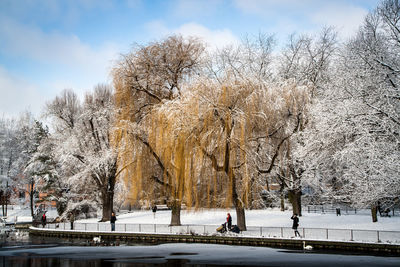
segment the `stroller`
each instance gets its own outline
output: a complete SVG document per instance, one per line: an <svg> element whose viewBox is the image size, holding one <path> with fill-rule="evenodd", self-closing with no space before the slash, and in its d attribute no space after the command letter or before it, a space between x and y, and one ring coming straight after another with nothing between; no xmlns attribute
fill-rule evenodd
<svg viewBox="0 0 400 267"><path fill-rule="evenodd" d="M232 225L230 229L227 229L226 224L225 222L224 224L223 224L216 229L217 232L221 233L225 233L229 230L230 232L239 233L240 233L240 230L238 226L236 225Z"/></svg>
<svg viewBox="0 0 400 267"><path fill-rule="evenodd" d="M226 223L224 223L215 230L220 233L224 233L227 232Z"/></svg>

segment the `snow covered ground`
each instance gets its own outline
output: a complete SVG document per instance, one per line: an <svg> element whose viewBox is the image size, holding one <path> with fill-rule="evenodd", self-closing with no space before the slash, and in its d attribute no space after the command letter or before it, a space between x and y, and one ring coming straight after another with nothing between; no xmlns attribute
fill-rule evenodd
<svg viewBox="0 0 400 267"><path fill-rule="evenodd" d="M378 222L372 223L371 215L366 212L362 212L359 214L337 216L334 214L318 214L305 212L300 219L300 228L318 228L341 229L379 230L382 231L400 231L400 216L390 217L378 217ZM269 209L265 210L246 210L246 222L247 226L280 227L291 227L292 223L291 216L292 212L288 211L282 212L275 209ZM181 224L188 224L213 225L219 225L225 222L226 215L229 211L233 219L233 224L236 224L236 215L234 210L228 210L222 209L216 210L206 210L190 211L186 210L181 212ZM117 214L117 223L148 224L170 224L171 211L167 210L157 211L154 218L152 210L146 210L144 211L134 211L123 214ZM88 219L86 220L79 220L79 222L97 222L99 219Z"/></svg>
<svg viewBox="0 0 400 267"><path fill-rule="evenodd" d="M2 216L2 210L0 213L0 217L5 219L8 223L21 222L32 222L32 218L30 209L26 207L16 206L9 206L7 212L7 216ZM46 214L48 218L55 218L58 216L55 208L53 209L49 209Z"/></svg>
<svg viewBox="0 0 400 267"><path fill-rule="evenodd" d="M308 213L305 211L300 219L300 228L318 228L341 229L377 230L384 231L400 231L400 216L388 217L378 217L378 222L372 223L370 212L366 210L362 210L356 214L352 214L339 216L329 213L324 214L318 213ZM280 227L291 227L292 223L291 216L292 212L288 211L282 212L277 209L268 209L264 210L246 210L246 222L247 226ZM181 224L211 225L219 225L225 222L226 215L229 211L233 218L233 224L236 224L236 214L234 210L218 209L210 209L206 210L183 210L181 213ZM134 210L136 211L117 213L117 224L131 223L134 224L170 224L171 210L158 210L154 218L152 210ZM14 222L31 221L30 210L15 207L8 210L7 222ZM47 211L47 218L53 218L58 217L55 209ZM92 218L93 219L79 220L75 222L96 222L100 219Z"/></svg>

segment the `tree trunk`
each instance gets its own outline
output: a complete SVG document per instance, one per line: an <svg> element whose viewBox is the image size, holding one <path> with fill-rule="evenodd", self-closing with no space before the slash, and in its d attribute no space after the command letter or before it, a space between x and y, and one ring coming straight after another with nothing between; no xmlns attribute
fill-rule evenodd
<svg viewBox="0 0 400 267"><path fill-rule="evenodd" d="M297 188L298 189L293 189L288 191L289 201L291 202L293 209L293 214L297 214L298 216L302 216L301 203L301 189Z"/></svg>
<svg viewBox="0 0 400 267"><path fill-rule="evenodd" d="M284 189L283 185L281 185L280 188L280 209L281 211L285 211L285 199L284 192L283 188Z"/></svg>
<svg viewBox="0 0 400 267"><path fill-rule="evenodd" d="M371 208L372 221L375 222L379 221L378 220L377 215L377 206L375 205L374 204Z"/></svg>
<svg viewBox="0 0 400 267"><path fill-rule="evenodd" d="M247 230L246 226L245 215L245 210L243 206L241 205L239 205L234 208L236 208L237 224L237 225L241 231L245 231Z"/></svg>
<svg viewBox="0 0 400 267"><path fill-rule="evenodd" d="M172 201L170 205L171 205L171 221L170 226L180 226L181 224L180 216L181 206L181 201L175 200L173 201Z"/></svg>
<svg viewBox="0 0 400 267"><path fill-rule="evenodd" d="M6 187L5 202L5 216L8 216L7 212L8 213L7 207L8 209L8 201L10 197L10 195L8 181L6 183Z"/></svg>
<svg viewBox="0 0 400 267"><path fill-rule="evenodd" d="M102 208L102 218L101 220L102 222L109 221L111 217L111 215L113 211L113 198L107 193L103 193L102 199L102 203L103 207Z"/></svg>
<svg viewBox="0 0 400 267"><path fill-rule="evenodd" d="M34 216L34 183L31 182L30 186L30 190L29 194L30 198L30 205L32 219Z"/></svg>
<svg viewBox="0 0 400 267"><path fill-rule="evenodd" d="M241 231L245 231L247 230L246 226L245 215L245 209L243 205L243 202L239 200L238 195L236 191L236 179L232 172L231 174L233 176L232 179L231 185L232 195L232 201L235 207L236 211L237 221L237 225Z"/></svg>
<svg viewBox="0 0 400 267"><path fill-rule="evenodd" d="M5 216L8 216L8 205L9 193L8 191L6 196L5 203Z"/></svg>
<svg viewBox="0 0 400 267"><path fill-rule="evenodd" d="M108 183L107 188L103 188L101 198L102 196L102 217L101 222L109 221L111 217L111 213L113 212L113 200L114 194L115 180L116 180L115 176L111 176L109 177L108 178Z"/></svg>
<svg viewBox="0 0 400 267"><path fill-rule="evenodd" d="M113 212L113 199L112 194L109 194L109 192L103 192L102 197L102 206L103 204L102 211L102 218L101 220L102 222L109 221L111 217L111 213Z"/></svg>

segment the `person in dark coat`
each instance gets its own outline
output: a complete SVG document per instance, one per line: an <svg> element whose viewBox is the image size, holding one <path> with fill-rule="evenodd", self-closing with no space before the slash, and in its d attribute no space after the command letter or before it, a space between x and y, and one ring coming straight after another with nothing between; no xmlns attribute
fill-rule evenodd
<svg viewBox="0 0 400 267"><path fill-rule="evenodd" d="M337 216L341 216L341 212L340 207L336 207L336 214Z"/></svg>
<svg viewBox="0 0 400 267"><path fill-rule="evenodd" d="M157 205L153 205L152 209L153 215L154 219L155 218L157 210Z"/></svg>
<svg viewBox="0 0 400 267"><path fill-rule="evenodd" d="M240 233L240 230L238 226L237 225L233 225L231 228L231 232L238 233Z"/></svg>
<svg viewBox="0 0 400 267"><path fill-rule="evenodd" d="M70 216L69 220L70 218L70 227L72 231L74 228L74 222L75 218L73 213L71 212Z"/></svg>
<svg viewBox="0 0 400 267"><path fill-rule="evenodd" d="M230 214L231 213L227 213L227 222L228 230L230 230L232 225L232 218Z"/></svg>
<svg viewBox="0 0 400 267"><path fill-rule="evenodd" d="M110 219L111 227L111 231L115 231L115 223L117 219L114 212L113 211Z"/></svg>
<svg viewBox="0 0 400 267"><path fill-rule="evenodd" d="M45 227L46 223L46 213L44 212L41 219L43 228Z"/></svg>
<svg viewBox="0 0 400 267"><path fill-rule="evenodd" d="M297 214L293 214L291 218L293 221L292 229L293 229L296 237L298 235L300 238L301 236L297 229L299 225L299 217L298 219Z"/></svg>

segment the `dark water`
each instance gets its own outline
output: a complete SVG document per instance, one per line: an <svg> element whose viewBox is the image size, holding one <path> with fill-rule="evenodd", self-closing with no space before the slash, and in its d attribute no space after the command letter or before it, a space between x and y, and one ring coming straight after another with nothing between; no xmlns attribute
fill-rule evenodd
<svg viewBox="0 0 400 267"><path fill-rule="evenodd" d="M24 237L3 240L0 246L0 266L36 266L40 267L53 266L147 266L250 266L351 266L400 266L400 255L358 255L347 253L331 251L320 251L314 250L310 251L240 246L234 246L207 244L177 244L173 243L152 245L146 244L105 243L97 246L87 240L81 239L57 239L23 236Z"/></svg>

